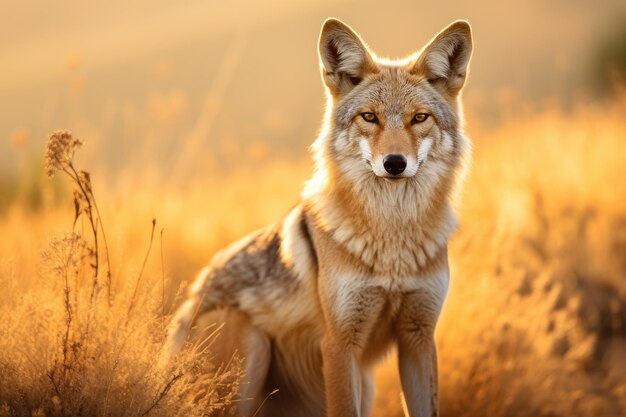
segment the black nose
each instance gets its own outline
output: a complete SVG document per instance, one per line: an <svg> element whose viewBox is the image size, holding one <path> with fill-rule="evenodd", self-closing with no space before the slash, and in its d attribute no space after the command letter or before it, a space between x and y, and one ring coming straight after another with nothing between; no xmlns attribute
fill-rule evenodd
<svg viewBox="0 0 626 417"><path fill-rule="evenodd" d="M386 171L390 174L394 175L398 175L402 173L405 169L407 165L406 158L402 155L396 154L392 154L384 157L383 162L384 167Z"/></svg>

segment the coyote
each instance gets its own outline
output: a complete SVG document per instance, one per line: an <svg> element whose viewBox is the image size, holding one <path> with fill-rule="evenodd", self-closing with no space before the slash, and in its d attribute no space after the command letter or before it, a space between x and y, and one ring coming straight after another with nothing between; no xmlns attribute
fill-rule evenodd
<svg viewBox="0 0 626 417"><path fill-rule="evenodd" d="M237 415L294 416L365 417L371 414L373 394L372 367L393 345L397 346L400 377L408 414L412 417L438 415L436 349L433 334L448 288L447 240L457 225L451 202L455 181L469 146L463 127L460 93L465 82L472 49L471 27L466 21L455 21L434 37L422 50L402 60L378 59L351 28L335 18L324 21L319 40L319 59L328 102L323 127L313 146L315 173L306 184L299 204L279 223L257 231L217 254L208 266L202 270L170 326L167 358L171 358L212 311L220 310L237 317L237 337L243 353L245 375Z"/></svg>

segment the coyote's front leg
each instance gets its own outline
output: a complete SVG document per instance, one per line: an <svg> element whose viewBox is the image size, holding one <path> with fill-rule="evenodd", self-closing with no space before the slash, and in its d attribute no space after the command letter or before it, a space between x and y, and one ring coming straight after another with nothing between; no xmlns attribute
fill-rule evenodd
<svg viewBox="0 0 626 417"><path fill-rule="evenodd" d="M333 293L328 297L323 297L322 301L326 322L326 330L322 344L322 353L328 417L367 417L364 413L371 408L371 388L364 389L364 383L370 383L364 380L367 376L362 368L361 357L368 339L384 305L384 298L380 287L367 287L359 285L358 278L344 278L355 282L341 282L336 288L341 290Z"/></svg>
<svg viewBox="0 0 626 417"><path fill-rule="evenodd" d="M326 391L327 409L327 413L329 417L361 417L360 409L361 403L361 385L360 372L355 350L349 348L338 338L330 335L326 335L322 343L323 367Z"/></svg>
<svg viewBox="0 0 626 417"><path fill-rule="evenodd" d="M438 390L437 357L434 335L435 327L442 303L429 293L421 291L417 291L404 296L402 308L397 326L399 371L403 391L409 416L414 417L438 417Z"/></svg>
<svg viewBox="0 0 626 417"><path fill-rule="evenodd" d="M419 347L412 343L403 342L399 344L398 350L399 358L399 369L402 386L409 417L437 417L438 415L437 359L434 341L431 336L428 340L424 340L419 343Z"/></svg>

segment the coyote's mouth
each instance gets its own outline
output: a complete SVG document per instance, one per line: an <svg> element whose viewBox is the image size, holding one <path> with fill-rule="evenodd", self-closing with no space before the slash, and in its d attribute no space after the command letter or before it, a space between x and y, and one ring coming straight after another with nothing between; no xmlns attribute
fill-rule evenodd
<svg viewBox="0 0 626 417"><path fill-rule="evenodd" d="M404 180L410 177L403 177L399 176L397 177L380 177L390 182L401 182L399 181Z"/></svg>

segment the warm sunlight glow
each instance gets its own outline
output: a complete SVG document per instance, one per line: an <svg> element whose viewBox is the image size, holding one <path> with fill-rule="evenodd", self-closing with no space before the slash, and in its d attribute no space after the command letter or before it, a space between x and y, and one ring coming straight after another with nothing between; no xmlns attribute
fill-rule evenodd
<svg viewBox="0 0 626 417"><path fill-rule="evenodd" d="M165 370L159 363L168 321L200 269L222 248L261 227L281 220L302 197L332 186L329 174L316 165L325 150L313 141L327 133L332 97L322 87L316 44L321 22L332 14L348 21L379 51L400 56L412 53L448 22L467 18L475 29L475 49L464 100L466 133L473 146L455 200L460 226L449 242L450 288L437 329L441 417L626 416L626 94L618 62L626 40L601 41L625 7L619 0L592 7L584 2L518 2L509 9L493 0L447 5L348 1L290 2L284 0L217 2L94 2L94 11L76 0L64 0L59 7L31 1L3 3L10 16L0 57L6 70L0 81L0 289L0 416L215 416L240 399L241 358L233 346L226 347L230 362L217 362L222 328L207 322L206 338ZM373 416L403 416L395 353L376 369L377 388ZM603 65L595 52L609 50L614 78L591 69ZM375 58L384 63L409 63L417 54L401 59ZM281 254L290 262L297 252Z"/></svg>

